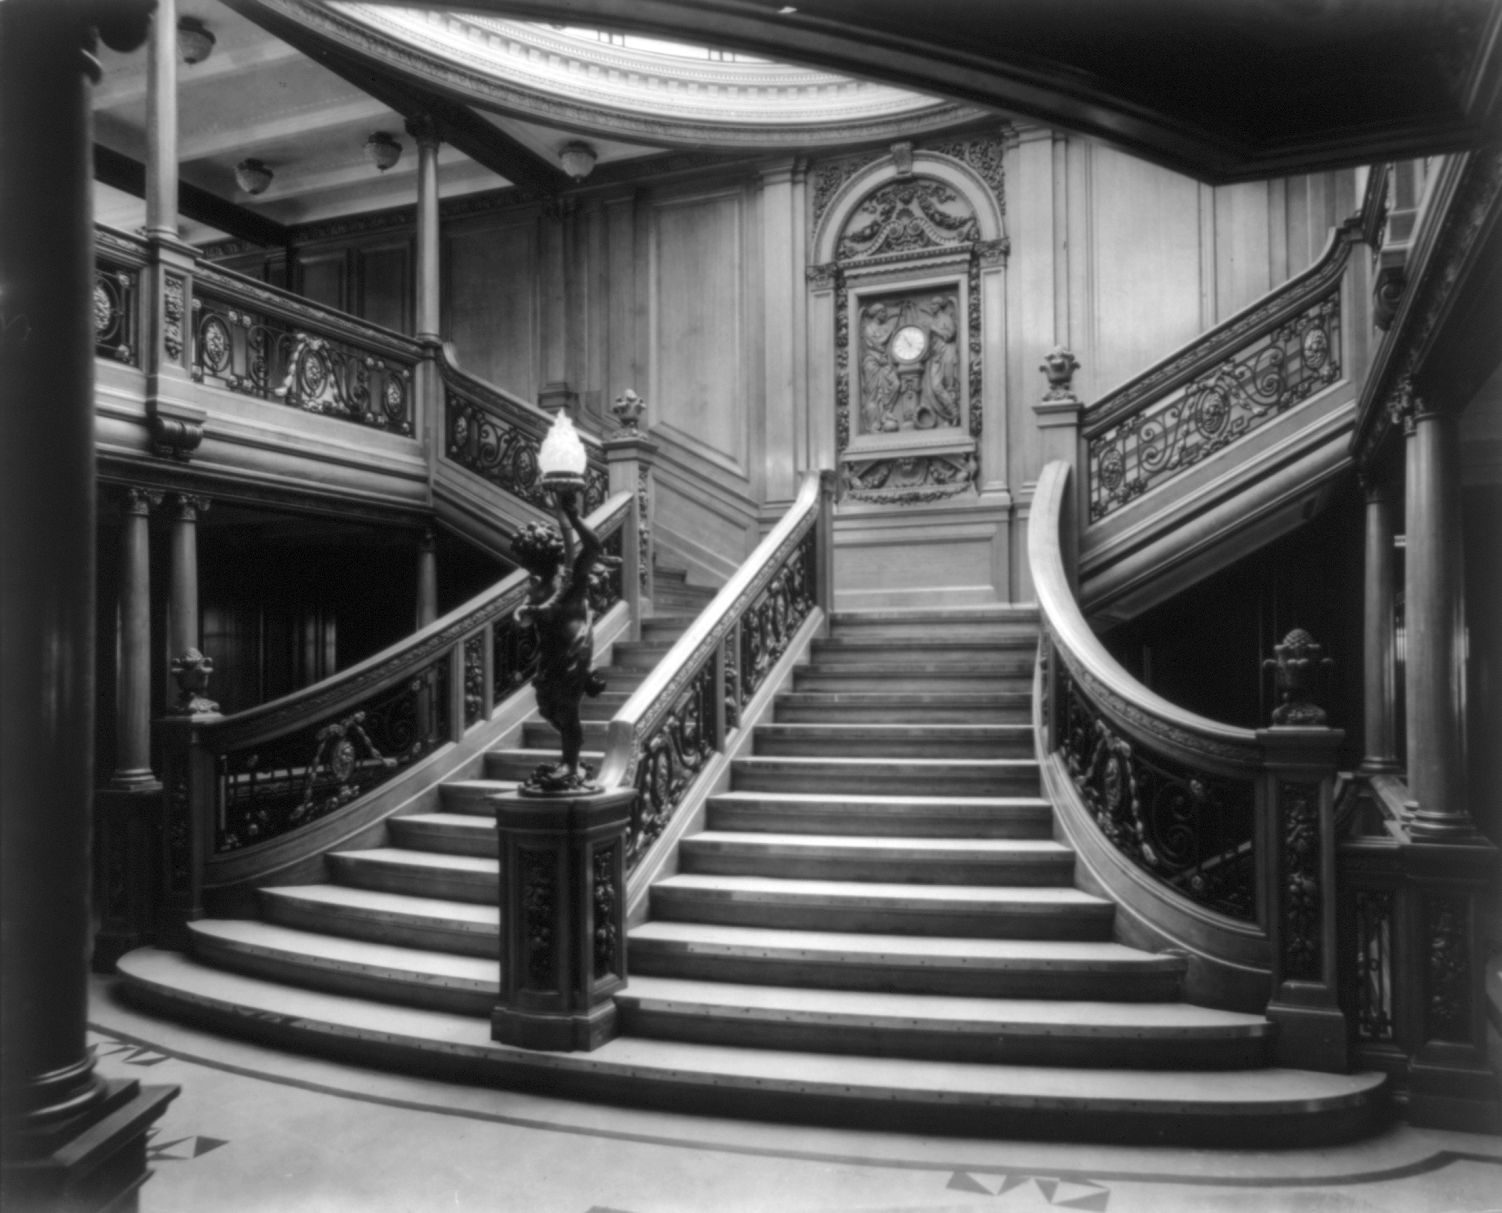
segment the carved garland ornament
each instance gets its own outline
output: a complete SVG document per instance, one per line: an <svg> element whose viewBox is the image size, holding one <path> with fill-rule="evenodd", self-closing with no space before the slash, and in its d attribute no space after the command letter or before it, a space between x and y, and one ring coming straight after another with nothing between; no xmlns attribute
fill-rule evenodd
<svg viewBox="0 0 1502 1213"><path fill-rule="evenodd" d="M1319 785L1281 781L1278 787L1278 801L1282 815L1282 925L1281 946L1282 976L1286 979L1318 981L1321 977L1323 961L1322 929L1321 846L1319 811Z"/></svg>
<svg viewBox="0 0 1502 1213"><path fill-rule="evenodd" d="M519 847L517 854L522 890L521 900L523 945L525 952L524 970L528 989L550 991L554 988L554 926L558 893L554 859L551 852Z"/></svg>

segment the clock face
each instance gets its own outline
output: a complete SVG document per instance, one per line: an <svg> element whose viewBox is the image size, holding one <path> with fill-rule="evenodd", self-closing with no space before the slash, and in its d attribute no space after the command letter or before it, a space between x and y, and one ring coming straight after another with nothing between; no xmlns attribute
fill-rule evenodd
<svg viewBox="0 0 1502 1213"><path fill-rule="evenodd" d="M916 325L908 325L899 329L892 337L889 349L892 357L897 361L910 362L918 360L924 353L927 341L924 331Z"/></svg>

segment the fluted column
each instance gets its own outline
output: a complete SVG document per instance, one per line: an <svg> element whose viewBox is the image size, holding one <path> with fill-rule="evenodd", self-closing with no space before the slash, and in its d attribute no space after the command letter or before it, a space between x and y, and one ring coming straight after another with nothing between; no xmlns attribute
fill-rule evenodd
<svg viewBox="0 0 1502 1213"><path fill-rule="evenodd" d="M161 495L133 486L123 491L118 599L119 605L118 677L116 707L116 767L110 782L114 789L129 790L159 786L151 767L151 653L149 547L149 512L152 504L160 503Z"/></svg>
<svg viewBox="0 0 1502 1213"><path fill-rule="evenodd" d="M1408 786L1414 807L1409 829L1415 836L1439 839L1471 837L1475 831L1468 812L1463 744L1463 594L1461 545L1460 473L1455 417L1432 406L1405 384L1395 402L1394 413L1403 423L1406 441L1405 580L1405 682Z"/></svg>
<svg viewBox="0 0 1502 1213"><path fill-rule="evenodd" d="M169 657L175 658L190 649L199 649L200 643L198 555L197 544L197 520L209 508L209 502L206 498L179 493L173 499L170 548L171 554Z"/></svg>
<svg viewBox="0 0 1502 1213"><path fill-rule="evenodd" d="M434 622L438 616L436 549L436 538L432 529L425 529L419 540L417 563L417 592L416 625L420 629Z"/></svg>
<svg viewBox="0 0 1502 1213"><path fill-rule="evenodd" d="M1364 634L1363 657L1364 747L1361 771L1367 774L1390 773L1399 768L1396 746L1396 688L1394 654L1395 632L1395 572L1392 486L1375 476L1364 482L1366 513L1364 584Z"/></svg>
<svg viewBox="0 0 1502 1213"><path fill-rule="evenodd" d="M90 26L97 19L113 49L132 50L146 36L146 12L142 4L7 0L0 4L0 303L0 354L5 402L0 411L0 664L3 668L4 726L0 733L0 917L4 924L4 978L0 990L0 1206L25 1209L84 1208L134 1209L134 1190L144 1176L144 1132L170 1094L150 1096L136 1082L106 1083L95 1071L87 1034L91 818L93 792L95 503L89 84L99 73Z"/></svg>
<svg viewBox="0 0 1502 1213"><path fill-rule="evenodd" d="M418 174L416 273L416 336L421 340L439 341L441 331L440 256L440 230L438 164L439 133L436 122L427 114L407 121L406 128L417 144L419 157Z"/></svg>

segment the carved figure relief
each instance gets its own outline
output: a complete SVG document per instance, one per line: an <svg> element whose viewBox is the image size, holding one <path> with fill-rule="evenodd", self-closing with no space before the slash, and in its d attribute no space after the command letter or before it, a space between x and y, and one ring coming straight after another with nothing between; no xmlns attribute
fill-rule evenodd
<svg viewBox="0 0 1502 1213"><path fill-rule="evenodd" d="M867 303L860 312L861 347L859 372L860 434L886 433L960 426L963 407L956 314L957 292L951 292Z"/></svg>

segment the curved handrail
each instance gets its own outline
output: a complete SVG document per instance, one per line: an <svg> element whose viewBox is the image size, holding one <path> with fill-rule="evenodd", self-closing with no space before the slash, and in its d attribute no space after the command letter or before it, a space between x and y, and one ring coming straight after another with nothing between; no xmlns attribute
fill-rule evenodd
<svg viewBox="0 0 1502 1213"><path fill-rule="evenodd" d="M1251 773L1260 762L1260 748L1255 731L1224 724L1182 709L1140 683L1113 658L1094 633L1075 599L1063 554L1066 549L1061 536L1072 468L1061 461L1048 464L1040 475L1033 500L1028 535L1028 554L1042 619L1064 662L1126 733L1159 744L1187 761L1204 762L1238 773Z"/></svg>
<svg viewBox="0 0 1502 1213"><path fill-rule="evenodd" d="M213 764L212 786L200 789L199 804L182 808L206 835L203 854L222 854L277 840L349 806L481 722L528 681L533 659L529 632L517 628L512 617L527 595L527 574L519 569L416 633L320 683L230 716L193 715L190 746ZM588 517L609 550L620 548L634 503L633 494L620 492ZM610 579L595 607L602 610L622 596L618 575Z"/></svg>
<svg viewBox="0 0 1502 1213"><path fill-rule="evenodd" d="M740 712L805 619L817 607L828 609L828 586L822 563L828 559L828 511L833 489L832 472L806 471L793 505L610 721L599 783L608 790L635 786L641 792L628 843L628 862L635 866L662 832L708 755L723 747L728 729L738 725Z"/></svg>

